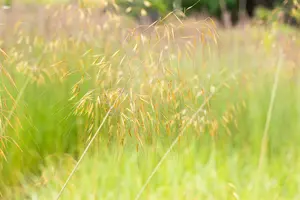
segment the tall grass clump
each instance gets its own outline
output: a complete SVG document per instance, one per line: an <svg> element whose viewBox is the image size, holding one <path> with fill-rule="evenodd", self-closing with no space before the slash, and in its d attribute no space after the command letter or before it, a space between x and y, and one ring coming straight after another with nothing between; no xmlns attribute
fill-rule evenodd
<svg viewBox="0 0 300 200"><path fill-rule="evenodd" d="M1 122L0 165L0 198L17 199L31 198L54 199L65 185L61 199L132 199L136 197L155 199L254 199L258 196L264 199L296 199L299 178L290 174L298 174L299 134L299 72L295 66L298 60L291 43L293 39L299 41L297 33L287 38L277 27L254 27L243 30L219 31L209 19L198 22L180 18L173 13L149 26L130 26L120 15L109 13L104 24L95 24L93 9L78 9L73 17L79 26L88 28L83 31L69 23L57 23L63 28L37 36L17 28L12 34L16 37L7 43L1 52L0 117ZM257 179L262 140L269 109L275 71L278 65L278 49L282 49L284 56L277 84L276 96L274 100L265 144L264 163ZM82 161L78 163L88 143L90 148ZM73 169L72 178L66 181ZM61 6L63 12L68 6Z"/></svg>
<svg viewBox="0 0 300 200"><path fill-rule="evenodd" d="M70 37L63 37L67 33L62 31L60 37L52 37L34 36L21 29L11 33L17 38L13 41L4 41L6 45L3 51L7 57L2 63L3 78L1 92L1 113L3 117L0 124L9 124L2 131L3 144L1 150L1 181L0 186L2 195L9 193L8 188L16 188L33 174L39 174L41 168L46 162L48 157L60 156L66 153L72 155L76 160L87 143L96 131L101 121L116 98L120 88L125 91L116 103L93 147L95 149L103 148L103 141L106 147L114 143L123 146L128 143L138 149L146 145L160 142L160 139L152 136L165 137L160 133L166 130L169 135L174 130L179 129L184 122L178 122L185 103L196 101L191 97L180 96L186 93L192 94L187 84L181 80L180 59L176 59L176 55L182 58L188 48L188 54L192 54L198 39L204 41L210 37L216 41L214 30L204 24L197 30L203 36L190 38L179 32L187 29L182 24L177 27L173 24L159 27L151 26L145 30L133 29L129 31L115 31L121 23L120 16L112 14L107 22L101 26L92 27L89 11L85 12L79 10L85 25L89 26L89 30ZM95 34L99 31L106 34L101 37L90 37ZM193 90L201 92L204 85ZM181 42L184 46L175 48ZM196 77L192 81L198 82L200 80ZM174 120L165 116L173 115ZM175 33L179 41L175 42ZM185 118L189 118L184 110ZM13 116L8 120L9 113ZM209 31L208 37L204 34ZM111 31L116 32L112 36ZM188 58L185 62L190 62Z"/></svg>

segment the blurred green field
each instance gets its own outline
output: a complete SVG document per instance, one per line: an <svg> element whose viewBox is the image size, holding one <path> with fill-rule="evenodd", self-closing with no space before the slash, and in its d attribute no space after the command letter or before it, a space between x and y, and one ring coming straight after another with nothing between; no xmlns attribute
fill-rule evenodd
<svg viewBox="0 0 300 200"><path fill-rule="evenodd" d="M153 170L179 134L183 133L178 142L167 156L139 199L299 199L300 172L300 134L300 95L299 62L300 38L297 30L284 29L280 26L251 27L223 30L206 26L206 22L195 23L188 20L184 21L170 22L147 31L133 31L134 27L124 22L115 15L102 26L93 26L87 17L82 17L89 25L89 30L67 37L63 29L52 38L30 34L15 28L8 45L1 46L0 61L0 199L55 199L90 139L96 132L113 103L117 102L85 157L63 193L60 199L135 199ZM274 108L268 113L274 86ZM277 83L275 76L279 68L280 72Z"/></svg>

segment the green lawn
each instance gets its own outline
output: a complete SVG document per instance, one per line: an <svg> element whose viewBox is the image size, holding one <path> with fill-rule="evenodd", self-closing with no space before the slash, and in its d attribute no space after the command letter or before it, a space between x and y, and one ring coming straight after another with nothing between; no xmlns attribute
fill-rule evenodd
<svg viewBox="0 0 300 200"><path fill-rule="evenodd" d="M299 199L300 169L299 155L300 151L300 82L298 69L300 40L297 31L281 31L275 27L260 27L226 31L218 30L217 44L214 43L212 32L205 32L206 44L179 37L180 31L173 27L164 27L157 37L146 34L133 36L129 42L120 44L123 29L116 29L114 20L97 35L97 28L93 26L87 33L68 39L62 36L51 39L16 33L10 45L1 52L0 101L0 154L0 199L55 199L90 139L97 131L110 107L116 103L88 152L62 194L61 199L135 199L156 166L178 135L182 134L178 142L163 161L141 195L140 199L293 199ZM274 105L268 115L273 87ZM277 68L281 69L277 83L275 77ZM177 37L172 38L172 30ZM119 98L120 89L124 90ZM261 146L267 151L262 153ZM93 33L93 37L88 37L89 33ZM264 132L267 137L263 142ZM265 133L266 123L269 127Z"/></svg>

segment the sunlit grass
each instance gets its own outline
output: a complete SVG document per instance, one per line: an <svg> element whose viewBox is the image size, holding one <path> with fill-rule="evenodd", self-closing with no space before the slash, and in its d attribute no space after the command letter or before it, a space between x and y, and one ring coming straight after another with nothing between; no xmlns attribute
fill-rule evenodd
<svg viewBox="0 0 300 200"><path fill-rule="evenodd" d="M206 22L194 23L178 20L150 27L147 31L121 28L127 26L119 15L112 15L103 26L93 26L89 13L84 13L80 20L89 30L67 37L69 29L63 29L53 38L30 35L17 29L14 38L1 54L0 117L1 122L0 165L0 194L9 199L54 199L57 195L87 144L96 131L113 102L117 101L87 155L79 166L63 194L61 199L134 199L156 165L186 124L192 120L180 139L152 179L141 197L147 199L297 199L298 171L300 105L299 100L299 73L297 69L297 57L292 55L296 49L289 49L291 40L299 41L299 37L292 32L293 37L284 39L277 26L266 29L250 28L244 30L222 31L216 32L215 27L208 26ZM266 122L276 68L280 55L278 49L284 49L284 56L268 133L269 137L264 168L257 183L257 173L262 138ZM191 116L204 104L203 108L196 117ZM125 90L118 99L120 89ZM295 42L293 48L299 47ZM222 88L216 90L220 83Z"/></svg>

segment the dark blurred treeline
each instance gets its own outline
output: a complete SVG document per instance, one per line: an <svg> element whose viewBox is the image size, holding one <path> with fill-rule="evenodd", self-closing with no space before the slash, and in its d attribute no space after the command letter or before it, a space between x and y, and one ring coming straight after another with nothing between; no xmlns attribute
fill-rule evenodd
<svg viewBox="0 0 300 200"><path fill-rule="evenodd" d="M122 7L124 12L134 17L139 18L146 16L152 21L154 21L174 10L178 10L182 11L187 15L194 13L204 13L210 16L213 16L224 21L224 14L227 14L227 21L230 21L230 24L236 24L241 18L248 17L253 17L257 15L257 9L263 9L267 12L260 12L260 16L263 18L274 18L274 13L275 13L275 19L280 16L283 21L290 24L296 25L300 25L300 0L102 0L108 2L108 7L113 2ZM8 5L21 0L3 0L4 4ZM71 0L69 2L83 4L89 0ZM278 12L271 12L273 11L278 11Z"/></svg>
<svg viewBox="0 0 300 200"><path fill-rule="evenodd" d="M284 21L289 23L296 24L300 22L296 19L300 19L299 15L300 11L300 5L299 0L116 0L117 3L125 8L130 8L130 13L135 16L141 15L141 9L145 10L154 20L159 16L165 15L172 10L179 9L183 11L187 10L189 11L184 14L188 15L191 13L200 12L204 12L209 15L222 19L224 12L229 13L231 23L235 23L239 21L239 19L245 16L250 17L254 17L257 9L262 8L270 11L268 15L274 14L274 10L280 11L282 17Z"/></svg>

